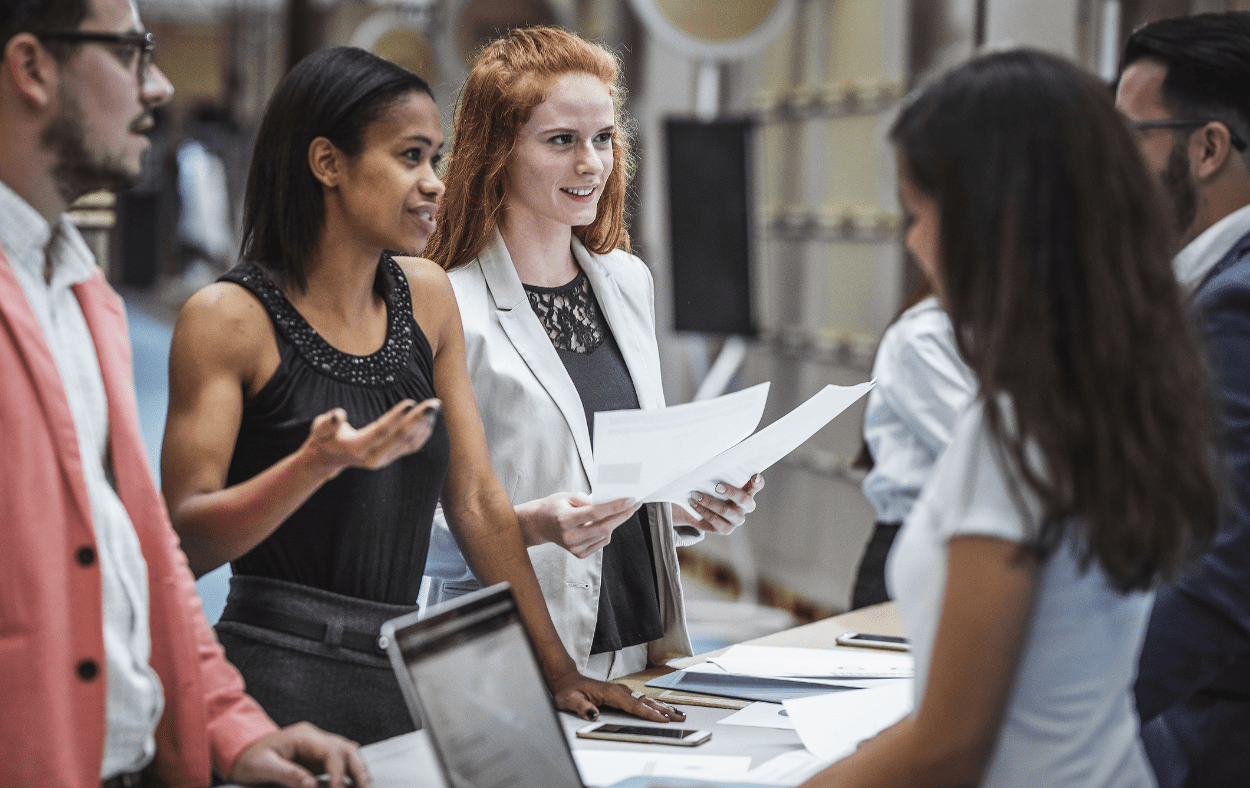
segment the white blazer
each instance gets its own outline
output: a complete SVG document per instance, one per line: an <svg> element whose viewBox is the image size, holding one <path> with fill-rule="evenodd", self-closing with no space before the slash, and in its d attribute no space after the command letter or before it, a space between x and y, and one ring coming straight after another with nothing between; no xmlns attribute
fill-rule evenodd
<svg viewBox="0 0 1250 788"><path fill-rule="evenodd" d="M514 505L559 492L590 492L590 475L593 464L590 436L581 399L558 354L531 306L502 238L496 230L493 240L474 261L449 273L464 324L468 369L481 411L493 467ZM590 284L624 358L642 409L664 408L654 314L654 287L650 272L640 259L621 250L595 256L574 238L573 251ZM597 623L603 551L581 560L554 543L529 548L529 554L559 637L582 671L586 667ZM669 504L648 504L659 603L665 636L649 645L648 662L656 665L693 652L686 626L676 547L696 542L703 535L692 527L674 525ZM422 602L432 605L479 588L459 551L440 509L436 514L426 571L428 587Z"/></svg>

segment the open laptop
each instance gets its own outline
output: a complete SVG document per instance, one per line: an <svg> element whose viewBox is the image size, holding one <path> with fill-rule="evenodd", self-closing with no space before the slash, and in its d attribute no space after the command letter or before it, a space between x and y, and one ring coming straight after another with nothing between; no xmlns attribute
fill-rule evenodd
<svg viewBox="0 0 1250 788"><path fill-rule="evenodd" d="M432 608L424 619L414 613L386 622L380 629L404 696L416 724L426 730L448 788L585 788L538 663L537 657L508 584L503 582ZM659 778L632 778L617 784L619 788L650 785ZM709 786L714 784L665 778L659 781L668 786L690 785Z"/></svg>

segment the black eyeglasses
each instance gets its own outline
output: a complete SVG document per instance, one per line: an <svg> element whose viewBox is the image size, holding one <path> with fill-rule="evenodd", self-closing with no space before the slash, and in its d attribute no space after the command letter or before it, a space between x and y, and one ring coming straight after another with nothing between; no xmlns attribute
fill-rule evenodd
<svg viewBox="0 0 1250 788"><path fill-rule="evenodd" d="M1220 122L1229 130L1230 142L1237 151L1245 151L1248 145L1238 134L1221 121L1212 117L1206 119L1165 119L1130 121L1131 125L1139 131L1170 128L1177 129L1202 127L1212 122Z"/></svg>
<svg viewBox="0 0 1250 788"><path fill-rule="evenodd" d="M74 30L67 31L49 31L32 33L41 40L54 40L72 43L97 43L127 51L123 61L128 65L135 61L137 77L140 85L145 84L152 61L155 44L153 34L149 32L128 32L120 33ZM138 58L133 54L137 52Z"/></svg>

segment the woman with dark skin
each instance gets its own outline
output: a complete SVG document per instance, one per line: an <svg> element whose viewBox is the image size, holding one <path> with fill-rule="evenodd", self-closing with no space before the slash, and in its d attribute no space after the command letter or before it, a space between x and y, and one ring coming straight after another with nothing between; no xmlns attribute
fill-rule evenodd
<svg viewBox="0 0 1250 788"><path fill-rule="evenodd" d="M357 48L318 51L297 66L275 90L257 139L248 185L243 263L191 298L178 318L171 355L171 399L162 457L164 491L175 527L197 575L233 561L232 590L218 633L251 691L275 719L296 715L365 743L396 735L413 727L384 654L374 646L380 622L414 608L438 497L474 569L486 583L510 581L558 706L594 720L598 703L612 705L658 722L667 720L658 704L631 697L624 687L586 679L578 673L553 628L524 549L515 514L492 470L466 366L459 314L447 277L439 267L418 257L432 229L443 187L433 171L443 142L439 113L423 80Z"/></svg>

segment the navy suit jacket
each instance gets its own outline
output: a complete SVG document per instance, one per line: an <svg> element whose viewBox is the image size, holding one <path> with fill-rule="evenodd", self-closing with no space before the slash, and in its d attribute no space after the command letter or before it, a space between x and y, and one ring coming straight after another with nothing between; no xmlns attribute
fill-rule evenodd
<svg viewBox="0 0 1250 788"><path fill-rule="evenodd" d="M1207 698L1244 698L1250 704L1250 233L1245 234L1213 268L1193 296L1193 306L1209 370L1220 426L1221 447L1224 453L1227 490L1222 529L1212 550L1177 582L1159 589L1143 647L1136 690L1137 705L1143 724L1191 700L1201 690ZM1225 752L1226 756L1250 758L1246 747L1240 756Z"/></svg>

